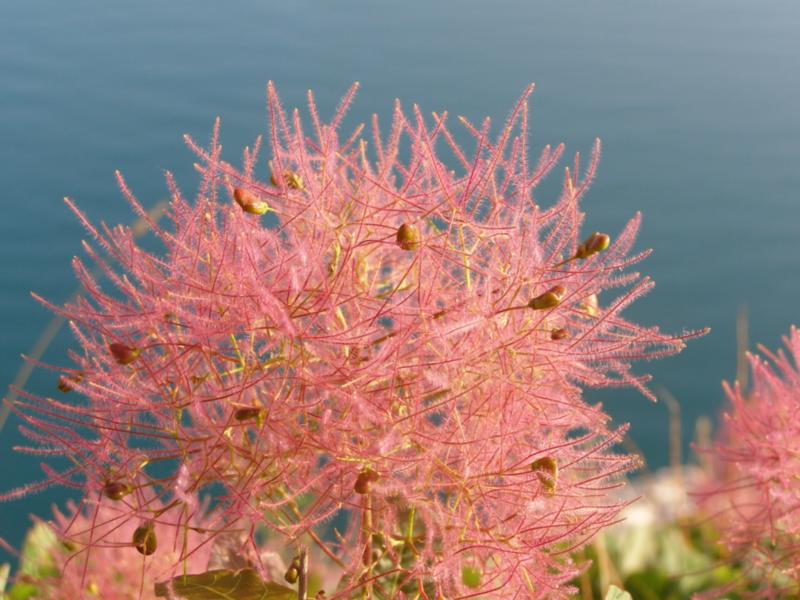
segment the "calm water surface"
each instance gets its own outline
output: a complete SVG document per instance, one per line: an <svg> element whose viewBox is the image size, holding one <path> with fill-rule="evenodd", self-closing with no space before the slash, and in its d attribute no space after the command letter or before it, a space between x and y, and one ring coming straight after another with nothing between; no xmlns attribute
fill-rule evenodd
<svg viewBox="0 0 800 600"><path fill-rule="evenodd" d="M62 196L74 197L93 219L128 223L133 218L116 190L112 172L119 167L146 206L164 197L163 169L172 169L188 194L194 190L193 158L180 141L185 131L204 140L216 115L221 115L226 158L236 161L242 147L265 129L265 82L275 80L287 106L302 105L307 88L314 88L323 114L330 115L342 93L354 79L363 83L349 123L359 122L375 112L388 121L393 98L477 119L488 114L500 122L526 84L535 81L532 148L565 141L569 151L587 151L596 135L604 140L604 156L597 181L587 198L588 227L617 232L638 209L646 218L638 245L657 250L640 268L659 283L655 291L628 311L631 319L673 331L711 325L713 332L680 355L645 367L682 402L686 442L696 417L717 412L721 402L720 381L735 374L735 319L738 306L748 306L751 338L774 348L791 323L800 323L800 116L800 5L794 0L543 2L529 0L434 2L415 0L375 2L294 0L290 2L246 1L224 11L213 1L131 2L5 0L0 9L0 387L10 384L26 352L51 316L29 298L31 290L60 303L76 288L68 260L79 251L83 232L61 203ZM632 422L633 436L653 466L667 461L666 408L628 392L594 392L617 419ZM50 504L67 497L59 490L0 506L0 537L18 545L31 513L48 514ZM1 490L36 478L39 461L10 452L20 438L13 416L0 434ZM52 393L53 374L38 371L27 385L29 390ZM45 354L48 361L63 362L70 336L62 334Z"/></svg>

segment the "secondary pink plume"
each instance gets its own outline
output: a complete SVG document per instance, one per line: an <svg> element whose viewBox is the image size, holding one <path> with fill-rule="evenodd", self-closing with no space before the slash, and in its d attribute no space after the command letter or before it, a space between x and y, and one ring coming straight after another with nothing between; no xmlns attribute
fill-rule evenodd
<svg viewBox="0 0 800 600"><path fill-rule="evenodd" d="M800 332L793 327L783 341L786 348L775 353L761 347L764 358L750 354L749 360L753 381L751 390L744 390L737 384L724 386L729 403L723 415L722 430L713 451L716 481L701 494L704 506L722 530L722 539L732 559L744 563L747 575L754 581L752 597L769 598L796 597L800 592L800 446Z"/></svg>

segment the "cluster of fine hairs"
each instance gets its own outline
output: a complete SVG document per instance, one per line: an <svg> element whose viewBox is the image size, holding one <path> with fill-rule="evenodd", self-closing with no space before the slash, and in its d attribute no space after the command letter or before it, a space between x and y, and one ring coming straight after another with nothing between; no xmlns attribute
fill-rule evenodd
<svg viewBox="0 0 800 600"><path fill-rule="evenodd" d="M50 457L42 481L6 495L13 498L56 483L80 489L93 534L81 531L85 554L104 544L104 518L145 528L170 507L169 527L184 534L175 563L190 559L200 547L249 523L244 540L256 550L263 529L275 551L291 557L301 545L315 547L339 570L339 582L326 598L531 598L567 596L581 567L568 555L617 518L622 505L609 493L638 461L614 450L627 428L611 426L603 408L582 398L585 387L629 386L649 395L645 377L631 372L631 362L677 353L695 332L674 336L626 321L622 311L654 285L628 268L648 253L630 254L640 219L637 214L616 236L583 231L579 203L594 176L599 156L599 141L582 173L578 158L565 172L559 197L542 206L533 191L564 151L546 146L536 164L528 162L528 89L496 137L490 137L490 120L450 131L446 112L425 119L417 107L405 112L398 103L384 137L374 116L369 144L360 127L346 137L337 134L357 86L348 92L329 124L322 123L309 92L310 127L305 132L298 111L284 112L272 84L268 88L270 157L259 163L260 138L245 151L241 168L222 160L218 123L207 149L187 138L202 179L195 202L185 200L168 174L170 228L149 224L165 250L158 255L142 250L127 227L95 227L68 201L90 235L84 249L113 290L104 290L81 259L72 264L86 293L72 304L51 309L68 318L79 347L58 382L65 399L22 394L16 409L32 447L20 449ZM197 498L211 497L212 525L193 527L203 509ZM139 216L149 217L119 175L122 192ZM142 548L133 539L127 551L139 561ZM253 567L265 578L268 570L255 558ZM455 137L465 137L472 151L462 150Z"/></svg>
<svg viewBox="0 0 800 600"><path fill-rule="evenodd" d="M760 346L765 359L755 355L748 356L752 375L752 388L744 391L738 381L732 386L725 384L728 405L723 415L722 428L713 450L714 482L699 494L702 504L720 529L721 539L731 559L743 565L753 597L774 598L796 597L800 592L800 443L800 332L793 328L783 341L789 354L780 349L776 354Z"/></svg>

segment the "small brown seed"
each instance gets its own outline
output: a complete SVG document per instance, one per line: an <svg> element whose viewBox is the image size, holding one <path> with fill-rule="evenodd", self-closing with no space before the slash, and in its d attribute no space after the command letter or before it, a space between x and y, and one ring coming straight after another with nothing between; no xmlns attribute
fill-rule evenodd
<svg viewBox="0 0 800 600"><path fill-rule="evenodd" d="M297 582L299 578L299 570L292 564L287 570L284 576L284 578L288 583L293 584Z"/></svg>
<svg viewBox="0 0 800 600"><path fill-rule="evenodd" d="M139 356L141 352L138 348L131 347L124 344L115 342L109 345L109 349L116 362L123 365L127 365L135 361Z"/></svg>
<svg viewBox="0 0 800 600"><path fill-rule="evenodd" d="M249 214L262 215L269 211L269 205L258 197L251 193L241 188L234 188L234 199L244 212Z"/></svg>
<svg viewBox="0 0 800 600"><path fill-rule="evenodd" d="M366 468L360 472L354 485L354 491L359 494L369 494L371 483L379 480L380 478L379 474L370 468Z"/></svg>
<svg viewBox="0 0 800 600"><path fill-rule="evenodd" d="M569 337L569 332L563 328L559 328L552 331L550 336L552 340L557 341L555 340L560 340L565 339Z"/></svg>
<svg viewBox="0 0 800 600"><path fill-rule="evenodd" d="M157 540L153 524L149 522L138 527L133 533L132 542L139 553L146 556L152 555L157 550Z"/></svg>
<svg viewBox="0 0 800 600"><path fill-rule="evenodd" d="M531 469L536 475L546 495L552 496L556 491L558 480L558 466L556 460L549 456L545 456L534 461L531 465Z"/></svg>
<svg viewBox="0 0 800 600"><path fill-rule="evenodd" d="M261 413L261 409L254 407L244 407L236 410L234 414L234 418L239 421L243 421L257 418Z"/></svg>
<svg viewBox="0 0 800 600"><path fill-rule="evenodd" d="M421 243L421 236L419 228L412 224L404 223L397 229L396 240L397 245L402 249L408 251L414 251L418 249Z"/></svg>
<svg viewBox="0 0 800 600"><path fill-rule="evenodd" d="M293 189L298 190L304 190L304 183L302 179L299 174L291 171L286 171L284 174L284 178L288 186Z"/></svg>
<svg viewBox="0 0 800 600"><path fill-rule="evenodd" d="M535 297L529 301L528 305L531 309L538 310L553 308L560 304L566 292L564 286L556 285L540 295Z"/></svg>
<svg viewBox="0 0 800 600"><path fill-rule="evenodd" d="M608 248L610 244L610 238L607 234L596 232L594 232L581 244L578 247L575 254L575 258L581 259L585 259Z"/></svg>
<svg viewBox="0 0 800 600"><path fill-rule="evenodd" d="M283 174L284 181L289 188L301 191L305 189L302 177L297 173L287 169ZM273 186L278 187L280 186L278 178L275 173L272 173L270 179Z"/></svg>
<svg viewBox="0 0 800 600"><path fill-rule="evenodd" d="M63 393L67 393L73 390L74 383L79 383L83 378L83 373L76 373L69 376L64 375L60 376L58 382L57 386L59 390Z"/></svg>
<svg viewBox="0 0 800 600"><path fill-rule="evenodd" d="M190 377L190 381L193 386L198 386L202 384L209 379L209 375L197 376L199 375L191 375Z"/></svg>
<svg viewBox="0 0 800 600"><path fill-rule="evenodd" d="M133 491L133 490L129 484L119 481L107 482L103 488L103 494L110 499L116 501L120 500Z"/></svg>
<svg viewBox="0 0 800 600"><path fill-rule="evenodd" d="M57 388L63 393L68 393L73 389L67 377L61 376L58 381Z"/></svg>

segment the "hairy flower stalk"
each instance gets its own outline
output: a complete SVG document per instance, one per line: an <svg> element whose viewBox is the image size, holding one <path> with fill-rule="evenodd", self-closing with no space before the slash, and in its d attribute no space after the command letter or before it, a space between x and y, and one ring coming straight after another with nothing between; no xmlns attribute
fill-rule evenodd
<svg viewBox="0 0 800 600"><path fill-rule="evenodd" d="M68 201L106 258L87 243L86 249L116 290L104 292L79 258L73 266L87 293L72 305L50 308L68 317L81 349L66 376L76 403L25 394L17 409L36 451L68 458L60 471L47 466L45 485L57 483L82 488L90 499L103 493L111 482L125 492L119 504L134 520L137 499L152 493L167 505L188 495L211 494L225 524L241 519L263 525L288 562L301 545L316 547L340 568L341 581L327 598L564 597L581 566L570 563L569 553L617 518L621 507L608 493L637 461L612 450L626 428L611 428L601 407L587 404L580 393L585 386L632 386L653 397L629 362L677 353L691 333L675 337L625 321L621 312L654 284L627 269L648 254L629 254L640 222L638 214L614 239L598 232L582 238L579 202L594 176L601 148L597 142L582 177L578 159L566 172L560 198L543 208L533 190L559 159L564 148L545 148L535 167L528 163L528 89L495 139L489 137L489 120L476 126L461 118L475 148L468 153L456 144L445 113L426 121L416 106L407 114L398 103L385 138L374 117L370 144L356 131L346 139L337 133L357 86L350 90L329 124L322 123L309 92L310 131L306 132L297 111L285 113L271 84L268 89L270 166L257 168L261 139L245 151L241 169L222 160L216 125L208 150L187 139L202 179L195 203L185 201L169 175L171 230L152 226L166 249L161 257L143 251L124 227L97 229ZM146 214L120 177L123 193L138 214Z"/></svg>
<svg viewBox="0 0 800 600"><path fill-rule="evenodd" d="M800 474L800 331L793 327L784 340L786 351L771 352L761 346L764 358L754 355L748 356L752 375L752 388L744 391L738 383L723 385L729 402L723 415L722 430L712 451L716 478L699 495L703 506L721 530L721 539L732 561L742 561L750 581L751 597L775 598L796 597L800 592L800 491L798 484Z"/></svg>

